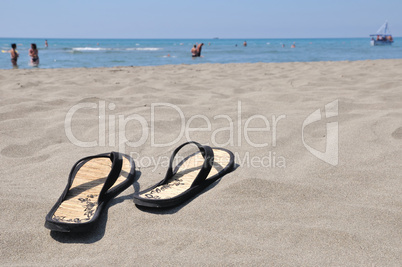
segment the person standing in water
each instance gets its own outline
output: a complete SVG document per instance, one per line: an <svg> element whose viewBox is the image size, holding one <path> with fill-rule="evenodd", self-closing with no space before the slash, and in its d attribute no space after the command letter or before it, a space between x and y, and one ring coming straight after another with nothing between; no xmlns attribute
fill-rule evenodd
<svg viewBox="0 0 402 267"><path fill-rule="evenodd" d="M243 46L246 47L247 46L247 42L245 41L244 40Z"/></svg>
<svg viewBox="0 0 402 267"><path fill-rule="evenodd" d="M13 44L11 44L12 49L10 50L9 50L11 58L11 62L13 66L14 67L18 67L17 62L19 55L17 51L16 50L17 46L14 42Z"/></svg>
<svg viewBox="0 0 402 267"><path fill-rule="evenodd" d="M34 43L31 44L31 49L29 51L29 55L31 58L31 64L34 66L38 66L39 64L38 50L36 44Z"/></svg>
<svg viewBox="0 0 402 267"><path fill-rule="evenodd" d="M197 49L195 44L191 50L192 57L197 57Z"/></svg>
<svg viewBox="0 0 402 267"><path fill-rule="evenodd" d="M46 39L45 42L45 48L48 48L48 43Z"/></svg>

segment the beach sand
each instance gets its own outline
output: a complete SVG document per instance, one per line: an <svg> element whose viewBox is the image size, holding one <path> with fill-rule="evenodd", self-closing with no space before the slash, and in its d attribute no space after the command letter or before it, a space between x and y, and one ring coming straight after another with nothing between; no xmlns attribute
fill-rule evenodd
<svg viewBox="0 0 402 267"><path fill-rule="evenodd" d="M369 60L352 62L213 64L83 69L50 69L0 70L0 168L1 172L0 187L0 266L38 266L140 265L153 266L227 265L318 266L401 266L402 259L402 60ZM139 171L135 183L110 203L98 226L93 232L81 234L52 233L44 227L45 217L64 189L71 168L81 157L118 150L132 155ZM157 162L171 156L173 150L187 140L186 134L193 140L206 144L224 146L236 154L238 168L196 198L176 208L164 211L143 210L135 206L132 200L133 193L156 183L164 177L166 166ZM338 126L338 162L327 163L314 155L305 147L326 152L327 123ZM302 132L303 121L319 108L323 119L307 125ZM328 103L338 104L338 113L323 109ZM196 126L205 130L183 131ZM78 146L68 133L83 143ZM103 111L106 124L99 127L99 120L103 121ZM64 125L70 113L71 124ZM122 145L125 136L131 143Z"/></svg>

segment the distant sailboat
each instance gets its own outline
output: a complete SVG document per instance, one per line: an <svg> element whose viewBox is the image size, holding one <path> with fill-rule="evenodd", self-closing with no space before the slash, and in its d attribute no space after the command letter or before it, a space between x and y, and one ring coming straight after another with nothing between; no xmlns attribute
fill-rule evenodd
<svg viewBox="0 0 402 267"><path fill-rule="evenodd" d="M387 20L380 28L377 32L376 34L371 34L370 36L372 37L371 40L370 44L373 46L382 45L391 45L393 42L393 38L390 31Z"/></svg>

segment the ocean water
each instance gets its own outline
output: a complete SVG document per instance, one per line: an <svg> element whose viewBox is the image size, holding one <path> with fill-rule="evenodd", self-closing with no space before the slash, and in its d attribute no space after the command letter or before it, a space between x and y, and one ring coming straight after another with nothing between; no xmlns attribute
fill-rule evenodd
<svg viewBox="0 0 402 267"><path fill-rule="evenodd" d="M244 39L113 39L48 39L49 47L44 47L45 39L13 38L0 38L0 50L10 50L10 43L16 43L20 56L18 62L19 68L32 68L29 64L30 59L28 53L31 43L36 43L39 49L40 64L39 68L109 67L120 66L151 66L171 64L227 63L282 62L340 61L347 60L385 59L402 58L402 38L394 38L395 42L390 46L370 46L370 38L342 38L320 39L247 39L248 47L243 47ZM196 42L205 44L202 50L203 58L192 58L190 51L192 47ZM9 53L0 53L0 69L12 69ZM296 48L290 48L295 41Z"/></svg>

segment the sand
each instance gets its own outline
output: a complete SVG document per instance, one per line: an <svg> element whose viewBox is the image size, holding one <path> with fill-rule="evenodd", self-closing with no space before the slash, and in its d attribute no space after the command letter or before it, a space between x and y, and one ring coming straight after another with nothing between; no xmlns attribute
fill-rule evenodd
<svg viewBox="0 0 402 267"><path fill-rule="evenodd" d="M84 69L50 69L0 70L0 168L1 172L0 189L0 265L75 266L103 265L150 266L228 265L317 266L401 266L402 260L402 59L351 62L215 64ZM44 227L45 216L64 190L70 169L79 158L109 151L119 151L131 154L136 163L138 172L135 183L110 203L98 227L88 234L63 234L51 232ZM187 137L201 143L224 147L236 154L237 169L224 177L205 192L184 205L165 211L149 211L135 206L132 200L133 193L159 182L165 174L166 166L162 164ZM316 110L322 119L309 124L302 130L303 122ZM324 161L316 157L332 156Z"/></svg>

